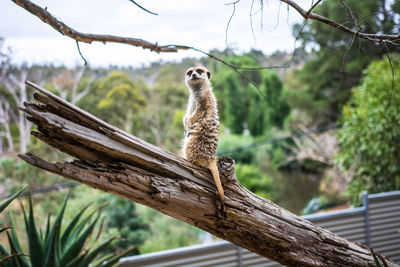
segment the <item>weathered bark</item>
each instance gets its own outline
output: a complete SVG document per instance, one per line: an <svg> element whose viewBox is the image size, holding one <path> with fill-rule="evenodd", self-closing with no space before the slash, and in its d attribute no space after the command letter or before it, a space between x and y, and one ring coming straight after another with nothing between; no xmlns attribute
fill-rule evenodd
<svg viewBox="0 0 400 267"><path fill-rule="evenodd" d="M44 90L37 87L46 96L35 94L35 98L42 104L25 103L24 111L28 114L28 118L38 126L38 132L32 133L38 138L54 147L79 159L69 163L49 163L31 154L20 155L23 159L33 165L101 190L122 196L133 201L150 207L170 216L186 222L242 247L283 264L293 266L376 266L369 249L361 245L350 242L303 219L285 210L268 200L255 195L238 183L234 171L234 161L229 158L219 158L219 166L226 197L226 211L221 213L219 198L210 173L206 169L200 168L179 157L113 127ZM387 260L388 266L399 266L391 262Z"/></svg>

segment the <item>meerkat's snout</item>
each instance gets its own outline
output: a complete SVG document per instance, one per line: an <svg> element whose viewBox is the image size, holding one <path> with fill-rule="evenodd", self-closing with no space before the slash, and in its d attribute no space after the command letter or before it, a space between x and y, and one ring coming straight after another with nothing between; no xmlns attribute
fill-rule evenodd
<svg viewBox="0 0 400 267"><path fill-rule="evenodd" d="M195 72L193 74L192 72L191 79L196 80L196 79L200 79L200 76L199 78Z"/></svg>

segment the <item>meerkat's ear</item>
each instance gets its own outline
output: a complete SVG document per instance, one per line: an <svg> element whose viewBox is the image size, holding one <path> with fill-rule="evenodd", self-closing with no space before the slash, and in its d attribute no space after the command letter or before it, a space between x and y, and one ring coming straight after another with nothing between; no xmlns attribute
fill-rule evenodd
<svg viewBox="0 0 400 267"><path fill-rule="evenodd" d="M210 79L211 75L211 74L208 70L207 73L208 79Z"/></svg>

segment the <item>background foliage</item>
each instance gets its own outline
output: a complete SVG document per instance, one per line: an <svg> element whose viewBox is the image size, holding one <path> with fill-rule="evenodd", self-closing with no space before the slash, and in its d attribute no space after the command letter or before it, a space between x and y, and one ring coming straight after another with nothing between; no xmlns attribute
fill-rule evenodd
<svg viewBox="0 0 400 267"><path fill-rule="evenodd" d="M395 70L393 80L389 61L385 59L371 63L365 71L360 85L353 88L351 100L343 109L343 128L339 132L339 139L342 151L337 158L339 164L346 171L350 171L353 179L349 184L348 193L356 204L361 201L361 195L363 190L373 193L400 189L400 95L399 72ZM400 69L400 60L399 56L392 56L394 70Z"/></svg>

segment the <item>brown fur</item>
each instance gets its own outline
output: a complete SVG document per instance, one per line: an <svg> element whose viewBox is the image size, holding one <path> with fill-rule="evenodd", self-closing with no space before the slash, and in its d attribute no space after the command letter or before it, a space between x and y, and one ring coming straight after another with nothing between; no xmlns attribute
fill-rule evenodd
<svg viewBox="0 0 400 267"><path fill-rule="evenodd" d="M224 202L224 192L221 183L217 166L217 161L216 152L218 141L218 134L219 120L218 116L217 103L210 84L210 73L205 67L197 66L188 69L185 76L185 80L187 85L190 90L190 97L186 113L184 117L185 136L183 152L185 158L196 165L209 168L212 174L220 197L223 204Z"/></svg>

